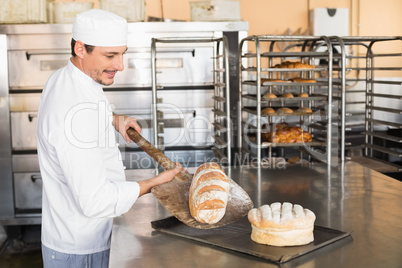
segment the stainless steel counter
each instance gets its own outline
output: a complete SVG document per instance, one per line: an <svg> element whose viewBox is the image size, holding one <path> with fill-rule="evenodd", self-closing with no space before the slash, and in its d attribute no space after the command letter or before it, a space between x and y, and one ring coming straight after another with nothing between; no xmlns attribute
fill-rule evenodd
<svg viewBox="0 0 402 268"><path fill-rule="evenodd" d="M344 165L328 171L325 165L315 164L309 167L295 166L273 169L263 169L234 167L227 171L234 180L248 192L256 207L278 201L296 203L312 210L317 216L316 225L352 233L351 238L346 238L283 264L279 267L402 267L402 183L396 180L353 162L348 162ZM150 222L170 216L151 194L140 198L128 213L115 219L112 238L110 267L255 267L276 267L279 265L250 256L226 250L166 234L161 233L152 229ZM152 170L127 170L128 180L135 180L152 176Z"/></svg>

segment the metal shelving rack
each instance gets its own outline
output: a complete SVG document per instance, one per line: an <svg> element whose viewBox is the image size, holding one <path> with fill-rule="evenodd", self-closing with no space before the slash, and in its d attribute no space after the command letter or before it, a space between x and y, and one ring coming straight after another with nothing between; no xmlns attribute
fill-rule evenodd
<svg viewBox="0 0 402 268"><path fill-rule="evenodd" d="M353 60L354 58L363 62L346 67L346 71L356 71L356 76L351 78L346 77L346 82L353 81L361 81L365 87L364 90L359 90L361 99L360 104L364 101L364 114L363 129L361 124L358 129L362 129L361 134L364 139L362 144L363 156L351 156L352 160L371 167L381 172L390 173L402 171L402 100L402 37L399 36L395 37L340 37L345 47L357 46L364 47L365 51L354 56L349 53L351 49L346 50L346 59ZM353 91L349 92L346 86L346 100ZM349 137L346 132L344 137ZM349 116L347 110L345 116ZM361 78L358 73L363 74Z"/></svg>
<svg viewBox="0 0 402 268"><path fill-rule="evenodd" d="M158 101L157 92L164 87L157 82L157 71L156 63L158 51L157 46L158 43L171 44L195 44L208 43L212 44L214 49L211 64L213 64L214 78L213 85L214 91L213 100L214 106L212 110L213 114L214 140L212 150L221 163L231 165L232 124L230 117L230 95L229 50L227 38L223 36L218 38L204 37L159 38L152 38L151 50L152 88L152 112L153 138L155 147L163 150L163 129L158 122L161 117L162 112L158 110L158 106L161 101Z"/></svg>
<svg viewBox="0 0 402 268"><path fill-rule="evenodd" d="M333 148L339 141L332 139L333 131L338 129L332 127L333 110L332 99L332 48L330 39L326 37L304 36L282 36L263 35L259 36L250 36L240 41L239 67L241 84L239 92L238 138L239 150L242 154L249 155L260 165L264 157L272 158L272 149L279 149L279 156L286 157L286 148L295 148L301 157L311 161L313 157L330 165L334 159L338 158L338 148ZM261 136L264 123L276 123L285 121L300 126L313 135L313 141L309 143L277 143L263 142ZM296 111L291 114L278 114L262 115L262 109L266 107L284 107L289 105L300 107L310 107L314 113L301 113ZM307 92L309 97L304 97L264 99L262 94L271 93L275 90L279 95L286 92ZM262 78L284 79L296 76L307 78L316 79L315 83L283 82L262 82ZM274 65L288 60L295 61L295 60L315 66L311 68L275 68ZM329 64L322 66L318 65L314 62L324 60ZM244 52L242 48L246 46L250 49L254 48L255 52ZM324 48L324 52L320 52L317 48ZM276 48L283 45L283 49ZM240 157L244 161L244 155Z"/></svg>

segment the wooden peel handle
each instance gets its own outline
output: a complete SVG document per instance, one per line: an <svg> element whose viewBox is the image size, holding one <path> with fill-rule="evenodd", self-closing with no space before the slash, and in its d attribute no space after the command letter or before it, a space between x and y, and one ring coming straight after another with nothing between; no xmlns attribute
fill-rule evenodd
<svg viewBox="0 0 402 268"><path fill-rule="evenodd" d="M144 151L150 156L160 165L166 170L169 170L174 168L177 166L171 160L158 149L149 142L136 131L132 128L127 129L127 133L131 140L132 140ZM184 181L191 179L191 175L182 170L181 172L176 175L176 176L179 180Z"/></svg>

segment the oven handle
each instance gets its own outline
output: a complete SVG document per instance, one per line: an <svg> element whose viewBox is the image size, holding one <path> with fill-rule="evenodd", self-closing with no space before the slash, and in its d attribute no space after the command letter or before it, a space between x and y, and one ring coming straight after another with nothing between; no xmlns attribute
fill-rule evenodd
<svg viewBox="0 0 402 268"><path fill-rule="evenodd" d="M40 174L34 174L32 175L31 176L31 180L34 184L36 181L37 180L42 180L42 178Z"/></svg>
<svg viewBox="0 0 402 268"><path fill-rule="evenodd" d="M37 114L28 114L28 118L29 122L32 122L34 117L35 119L37 116Z"/></svg>
<svg viewBox="0 0 402 268"><path fill-rule="evenodd" d="M191 57L195 57L195 49L178 49L176 48L172 49L164 48L166 49L161 49L156 52L159 53L189 53L193 56ZM129 54L139 53L143 54L144 53L150 53L150 51L142 51L130 50L130 48L129 48L126 53Z"/></svg>
<svg viewBox="0 0 402 268"><path fill-rule="evenodd" d="M71 51L67 50L53 50L49 51L33 51L35 52L30 51L26 51L26 56L27 60L30 60L31 56L42 55L62 55L71 54Z"/></svg>
<svg viewBox="0 0 402 268"><path fill-rule="evenodd" d="M173 51L165 50L157 51L157 53L188 53L192 54L192 57L195 57L195 49L191 49L189 50L177 50L175 51L171 50Z"/></svg>

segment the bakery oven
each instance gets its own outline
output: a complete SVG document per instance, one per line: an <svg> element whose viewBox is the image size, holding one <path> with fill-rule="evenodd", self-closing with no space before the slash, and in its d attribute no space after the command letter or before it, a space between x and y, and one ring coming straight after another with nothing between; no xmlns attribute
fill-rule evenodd
<svg viewBox="0 0 402 268"><path fill-rule="evenodd" d="M42 184L37 156L36 131L37 113L42 90L48 78L53 72L66 64L70 57L71 25L65 24L38 24L36 25L0 25L0 122L3 126L0 131L1 154L0 185L0 222L5 225L16 224L40 224ZM211 148L213 144L213 99L214 89L212 83L214 74L210 59L213 53L213 47L205 45L179 45L160 49L157 62L158 72L158 80L165 85L158 92L158 131L164 134L161 141L166 155L174 161L179 161L187 166L194 166L214 158ZM117 75L113 85L103 88L115 113L135 116L143 128L141 135L153 143L152 110L151 42L152 38L175 36L220 37L224 34L229 35L235 44L231 47L236 50L232 55L237 55L237 39L246 36L248 24L244 22L200 23L133 23L129 23L128 50L124 58L125 70ZM116 138L122 153L123 162L127 169L145 169L154 168L154 161L134 143L127 144L116 132ZM232 79L236 81L236 72L232 71Z"/></svg>

